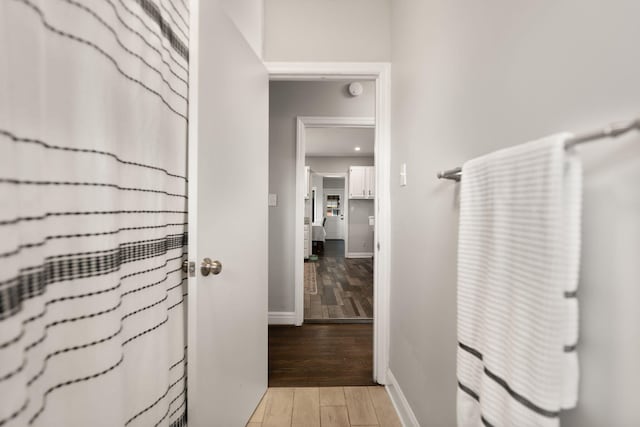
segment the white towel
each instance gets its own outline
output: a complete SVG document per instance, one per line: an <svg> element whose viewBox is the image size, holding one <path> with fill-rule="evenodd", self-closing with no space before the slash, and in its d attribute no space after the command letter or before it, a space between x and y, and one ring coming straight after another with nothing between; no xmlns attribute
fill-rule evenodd
<svg viewBox="0 0 640 427"><path fill-rule="evenodd" d="M494 426L498 427L559 426L559 411L572 407L577 403L578 369L576 346L578 335L578 315L576 295L580 252L581 166L577 157L563 148L569 134L559 134L540 140L498 151L467 162L462 169L458 273L458 352L457 361L458 391L458 427Z"/></svg>

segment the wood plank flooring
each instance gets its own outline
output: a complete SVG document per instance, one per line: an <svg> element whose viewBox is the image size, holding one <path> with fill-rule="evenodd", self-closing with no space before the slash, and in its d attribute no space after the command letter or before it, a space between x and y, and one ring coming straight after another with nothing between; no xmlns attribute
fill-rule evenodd
<svg viewBox="0 0 640 427"><path fill-rule="evenodd" d="M306 324L300 327L290 326L269 326L269 387L313 387L336 386L360 386L373 385L373 324Z"/></svg>
<svg viewBox="0 0 640 427"><path fill-rule="evenodd" d="M338 387L316 388L269 388L246 427L348 427L355 426L366 427L401 427L401 423L384 387L378 386L368 387Z"/></svg>
<svg viewBox="0 0 640 427"><path fill-rule="evenodd" d="M321 256L334 257L345 257L345 251L346 253L345 245L345 241L340 239L326 239L323 246L323 250Z"/></svg>
<svg viewBox="0 0 640 427"><path fill-rule="evenodd" d="M305 292L304 313L305 321L313 322L324 321L340 321L345 322L349 320L371 322L373 318L373 262L372 258L364 259L354 259L341 257L321 256L316 262L316 270L317 294ZM305 269L305 274L309 274L314 269Z"/></svg>

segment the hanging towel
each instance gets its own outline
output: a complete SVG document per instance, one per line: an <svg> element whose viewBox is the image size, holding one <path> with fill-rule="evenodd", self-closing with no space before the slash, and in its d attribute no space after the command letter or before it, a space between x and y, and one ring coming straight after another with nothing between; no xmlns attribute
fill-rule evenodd
<svg viewBox="0 0 640 427"><path fill-rule="evenodd" d="M576 349L578 334L578 313L576 296L580 250L581 188L581 167L578 157L564 149L564 143L571 135L560 134L506 149L469 161L462 167L458 267L458 288L457 411L459 427L493 426L498 427L559 426L559 412L577 404L578 368Z"/></svg>

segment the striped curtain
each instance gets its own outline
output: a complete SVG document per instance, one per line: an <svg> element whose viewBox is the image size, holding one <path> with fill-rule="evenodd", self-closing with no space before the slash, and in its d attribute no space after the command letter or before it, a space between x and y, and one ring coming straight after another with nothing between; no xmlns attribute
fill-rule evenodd
<svg viewBox="0 0 640 427"><path fill-rule="evenodd" d="M186 156L188 72L188 0L1 0L0 5L0 426L186 426L186 278L180 267L186 258Z"/></svg>

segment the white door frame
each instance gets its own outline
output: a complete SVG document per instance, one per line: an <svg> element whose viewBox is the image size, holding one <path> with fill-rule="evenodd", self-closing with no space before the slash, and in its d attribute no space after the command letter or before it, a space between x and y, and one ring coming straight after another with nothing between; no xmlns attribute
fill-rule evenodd
<svg viewBox="0 0 640 427"><path fill-rule="evenodd" d="M375 216L374 298L374 350L373 371L374 380L380 384L386 384L389 359L390 277L390 152L390 115L391 65L387 63L333 63L265 62L271 81L316 81L339 80L374 80L376 85L375 144L376 173ZM301 210L296 215L296 236L295 265L303 267L303 256L302 249L296 245L303 244L303 219L304 199L302 186L296 184L296 210ZM303 294L295 296L296 316L296 325L302 325L303 309ZM297 167L296 183L304 182L304 168ZM304 166L304 154L298 150L296 161ZM301 275L295 278L297 283L303 280Z"/></svg>

